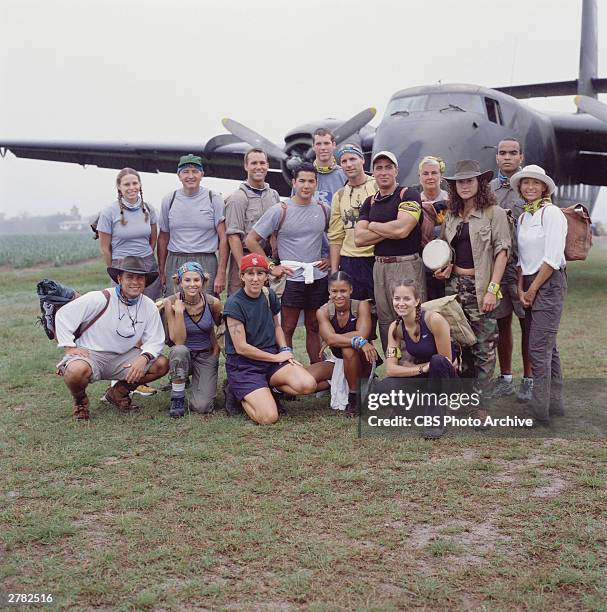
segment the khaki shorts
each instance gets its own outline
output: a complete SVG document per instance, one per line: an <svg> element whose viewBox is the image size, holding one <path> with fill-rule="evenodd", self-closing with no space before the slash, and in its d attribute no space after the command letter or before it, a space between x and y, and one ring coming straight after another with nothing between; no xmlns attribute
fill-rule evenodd
<svg viewBox="0 0 607 612"><path fill-rule="evenodd" d="M92 383L101 380L122 380L126 378L129 367L125 367L125 364L130 364L141 355L141 348L134 348L123 354L89 350L89 357L84 357L77 355L65 355L63 359L57 364L57 374L63 376L66 370L73 361L84 361L91 367L92 373L89 382ZM146 373L153 362L153 361L144 368Z"/></svg>
<svg viewBox="0 0 607 612"><path fill-rule="evenodd" d="M510 283L501 286L501 289L503 296L494 311L494 315L497 320L503 318L514 312L519 319L525 319L525 311L518 297L517 287L517 283Z"/></svg>

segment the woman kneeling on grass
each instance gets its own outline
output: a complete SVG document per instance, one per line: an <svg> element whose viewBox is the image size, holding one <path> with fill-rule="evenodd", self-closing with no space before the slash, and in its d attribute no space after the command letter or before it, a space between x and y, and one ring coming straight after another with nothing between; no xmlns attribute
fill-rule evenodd
<svg viewBox="0 0 607 612"><path fill-rule="evenodd" d="M204 295L209 276L198 262L186 262L177 271L179 293L164 300L164 309L168 330L168 340L173 343L169 355L169 373L172 389L169 416L176 418L185 416L185 384L187 377L192 376L190 410L204 414L213 412L217 388L218 361L220 349L215 335L214 326L221 324L223 308L221 302L212 296Z"/></svg>
<svg viewBox="0 0 607 612"><path fill-rule="evenodd" d="M438 312L423 312L421 302L414 280L404 278L393 287L393 306L399 318L390 325L388 335L388 347L386 351L386 372L388 377L416 377L434 379L437 383L442 379L458 377L453 363L457 356L451 341L449 322ZM439 427L425 427L423 436L427 438L438 438L445 433L446 429L442 423ZM401 343L414 361L399 363L401 356ZM442 411L436 408L430 416L442 415Z"/></svg>
<svg viewBox="0 0 607 612"><path fill-rule="evenodd" d="M320 335L323 341L331 350L334 360L314 363L308 369L318 383L317 391L325 388L329 379L331 388L331 408L344 411L347 416L354 417L358 415L357 398L357 391L361 375L368 377L372 364L378 357L373 343L368 341L373 329L370 303L365 300L360 301L351 299L353 288L351 276L344 272L335 272L328 278L329 294L329 302L316 311Z"/></svg>
<svg viewBox="0 0 607 612"><path fill-rule="evenodd" d="M316 380L294 358L292 348L288 346L280 322L280 301L271 289L263 290L269 271L267 260L263 256L252 253L242 257L240 269L243 288L228 298L224 310L227 328L225 337L226 369L229 389L252 420L259 424L274 424L278 419L278 409L276 399L270 388L292 395L305 395L316 391Z"/></svg>

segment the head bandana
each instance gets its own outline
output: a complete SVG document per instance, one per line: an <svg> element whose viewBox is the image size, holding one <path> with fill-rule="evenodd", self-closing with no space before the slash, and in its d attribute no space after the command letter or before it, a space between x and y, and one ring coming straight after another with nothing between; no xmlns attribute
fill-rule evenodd
<svg viewBox="0 0 607 612"><path fill-rule="evenodd" d="M336 154L337 161L341 163L341 158L343 154L348 153L354 154L364 160L364 155L361 149L357 145L353 144L345 144L339 148Z"/></svg>
<svg viewBox="0 0 607 612"><path fill-rule="evenodd" d="M193 272L198 273L203 281L204 281L206 277L205 272L203 268L200 264L196 262L191 261L185 263L178 268L177 272L179 283L181 283L183 275L187 272Z"/></svg>

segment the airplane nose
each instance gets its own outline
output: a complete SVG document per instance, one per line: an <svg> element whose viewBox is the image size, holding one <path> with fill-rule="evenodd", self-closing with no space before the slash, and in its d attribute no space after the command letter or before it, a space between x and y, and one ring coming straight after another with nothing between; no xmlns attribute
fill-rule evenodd
<svg viewBox="0 0 607 612"><path fill-rule="evenodd" d="M395 154L399 162L398 182L403 185L419 184L418 164L425 155L438 155L446 162L446 176L454 174L456 162L463 159L477 159L483 170L495 168L495 145L499 139L499 134L493 134L493 129L488 130L485 121L475 113L454 111L444 113L430 111L426 113L413 113L408 116L398 116L385 117L378 127L374 138L373 153L383 150L389 150Z"/></svg>

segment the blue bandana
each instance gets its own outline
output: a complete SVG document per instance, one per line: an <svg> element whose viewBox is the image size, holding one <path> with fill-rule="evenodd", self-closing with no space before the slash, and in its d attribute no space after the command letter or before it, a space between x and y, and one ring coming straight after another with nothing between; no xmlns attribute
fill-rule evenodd
<svg viewBox="0 0 607 612"><path fill-rule="evenodd" d="M205 272L202 266L197 262L190 261L185 263L178 268L177 272L179 283L181 283L183 275L187 272L193 272L198 273L203 281L204 281L206 277Z"/></svg>
<svg viewBox="0 0 607 612"><path fill-rule="evenodd" d="M120 285L119 285L115 287L116 294L119 300L129 306L131 306L137 304L139 297L130 299L125 297L122 293Z"/></svg>

